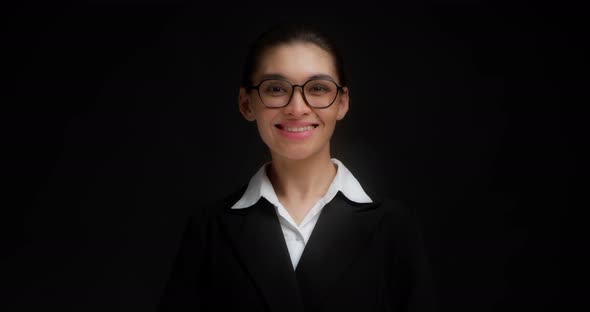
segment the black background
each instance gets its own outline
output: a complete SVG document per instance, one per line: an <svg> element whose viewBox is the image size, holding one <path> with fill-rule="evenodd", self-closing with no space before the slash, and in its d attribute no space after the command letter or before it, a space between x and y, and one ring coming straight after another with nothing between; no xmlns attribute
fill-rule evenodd
<svg viewBox="0 0 590 312"><path fill-rule="evenodd" d="M339 124L333 138L332 155L342 160L364 185L406 202L418 211L424 222L427 242L445 311L559 310L573 303L562 295L578 291L566 281L561 261L563 220L574 203L575 179L579 172L583 117L574 104L583 104L584 81L578 73L583 56L582 12L571 7L519 2L428 1L386 5L364 1L358 5L298 2L238 4L153 1L26 3L3 10L3 92L1 121L2 145L2 223L1 292L9 310L31 310L55 306L72 311L153 311L173 260L183 224L194 202L215 199L244 184L269 156L252 123L245 122L236 108L241 65L249 40L276 21L297 19L321 24L342 45L351 78L351 108L347 117Z"/></svg>

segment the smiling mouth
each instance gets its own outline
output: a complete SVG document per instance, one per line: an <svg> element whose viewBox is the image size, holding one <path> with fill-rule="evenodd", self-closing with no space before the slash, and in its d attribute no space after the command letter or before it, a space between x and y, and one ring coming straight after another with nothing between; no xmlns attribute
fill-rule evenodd
<svg viewBox="0 0 590 312"><path fill-rule="evenodd" d="M318 124L314 124L309 126L301 127L285 127L281 125L278 124L274 126L278 128L279 129L284 130L288 132L298 132L309 131L319 126Z"/></svg>

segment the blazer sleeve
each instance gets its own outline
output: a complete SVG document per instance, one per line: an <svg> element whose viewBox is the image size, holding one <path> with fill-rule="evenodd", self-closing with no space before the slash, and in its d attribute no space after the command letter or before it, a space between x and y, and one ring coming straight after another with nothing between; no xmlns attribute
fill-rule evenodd
<svg viewBox="0 0 590 312"><path fill-rule="evenodd" d="M389 253L388 260L391 264L389 280L389 298L398 298L390 305L402 308L399 311L418 312L431 312L438 311L438 303L432 269L426 246L423 228L416 211L399 201L390 200L389 207L390 218L388 239Z"/></svg>
<svg viewBox="0 0 590 312"><path fill-rule="evenodd" d="M205 252L205 236L206 230L205 213L199 212L189 216L184 229L179 247L167 282L161 296L158 307L158 311L162 312L175 311L201 311L202 300L204 290L202 281L204 272L203 267L203 256Z"/></svg>

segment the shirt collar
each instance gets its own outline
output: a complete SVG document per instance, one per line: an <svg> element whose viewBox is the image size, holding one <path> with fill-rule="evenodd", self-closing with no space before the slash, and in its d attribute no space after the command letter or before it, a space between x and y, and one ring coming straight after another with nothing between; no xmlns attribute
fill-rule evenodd
<svg viewBox="0 0 590 312"><path fill-rule="evenodd" d="M359 203L372 203L371 199L365 192L358 181L346 167L335 157L330 160L337 165L337 172L325 196L321 199L326 203L332 200L339 190L350 200ZM250 180L247 188L242 197L230 208L235 209L246 208L254 205L262 196L271 203L277 205L279 202L273 187L265 171L270 163L269 161L262 166Z"/></svg>

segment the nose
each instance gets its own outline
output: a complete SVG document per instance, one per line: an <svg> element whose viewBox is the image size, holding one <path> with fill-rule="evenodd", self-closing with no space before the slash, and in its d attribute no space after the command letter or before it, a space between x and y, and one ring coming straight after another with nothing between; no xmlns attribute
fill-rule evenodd
<svg viewBox="0 0 590 312"><path fill-rule="evenodd" d="M293 91L292 97L291 97L290 101L285 108L285 113L293 115L303 115L307 114L311 112L311 108L307 104L304 97L303 92L303 88L300 86L294 86Z"/></svg>

